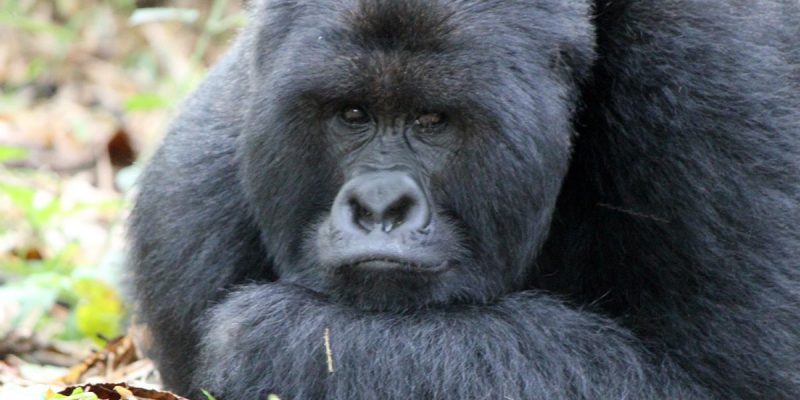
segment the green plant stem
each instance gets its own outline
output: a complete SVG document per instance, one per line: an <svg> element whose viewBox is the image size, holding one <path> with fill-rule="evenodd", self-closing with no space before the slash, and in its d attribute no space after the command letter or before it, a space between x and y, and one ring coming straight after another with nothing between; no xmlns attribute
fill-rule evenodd
<svg viewBox="0 0 800 400"><path fill-rule="evenodd" d="M198 67L208 48L212 37L217 33L222 17L224 11L227 4L227 0L214 0L211 10L203 28L203 31L197 41L191 58L190 64L193 69Z"/></svg>

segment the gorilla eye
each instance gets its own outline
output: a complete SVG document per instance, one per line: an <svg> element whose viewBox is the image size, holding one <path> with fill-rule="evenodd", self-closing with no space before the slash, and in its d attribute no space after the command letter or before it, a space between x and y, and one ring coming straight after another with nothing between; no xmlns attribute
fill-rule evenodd
<svg viewBox="0 0 800 400"><path fill-rule="evenodd" d="M370 119L369 115L362 108L353 106L348 106L343 109L340 113L340 118L345 122L352 125L362 125L368 123Z"/></svg>
<svg viewBox="0 0 800 400"><path fill-rule="evenodd" d="M443 114L439 113L425 113L417 117L414 124L424 129L430 129L439 126L444 123L445 119Z"/></svg>

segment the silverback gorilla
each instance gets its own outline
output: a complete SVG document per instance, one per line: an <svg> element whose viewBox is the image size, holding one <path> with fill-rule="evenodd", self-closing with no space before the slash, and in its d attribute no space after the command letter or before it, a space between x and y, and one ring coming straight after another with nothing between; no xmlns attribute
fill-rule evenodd
<svg viewBox="0 0 800 400"><path fill-rule="evenodd" d="M271 393L290 399L799 399L800 392L800 4L795 0L622 0L262 0L252 2L248 27L186 105L144 175L130 230L133 283L139 313L154 335L153 355L168 387L195 398L201 388L225 400L264 399Z"/></svg>

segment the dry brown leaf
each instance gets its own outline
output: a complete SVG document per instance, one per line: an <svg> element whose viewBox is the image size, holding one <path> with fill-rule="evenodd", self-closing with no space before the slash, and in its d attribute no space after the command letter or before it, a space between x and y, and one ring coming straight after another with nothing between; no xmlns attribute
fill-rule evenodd
<svg viewBox="0 0 800 400"><path fill-rule="evenodd" d="M124 383L102 383L100 384L95 384L72 386L60 391L59 394L68 395L78 388L82 388L86 392L93 393L103 400L129 400L129 397L123 397L120 392L132 394L138 400L189 400L185 398L169 392L153 390L130 386Z"/></svg>
<svg viewBox="0 0 800 400"><path fill-rule="evenodd" d="M70 369L68 373L56 381L57 384L73 384L84 381L90 377L98 375L108 377L112 375L112 371L128 365L138 360L138 358L133 340L128 336L124 336L110 341L103 350L94 353Z"/></svg>

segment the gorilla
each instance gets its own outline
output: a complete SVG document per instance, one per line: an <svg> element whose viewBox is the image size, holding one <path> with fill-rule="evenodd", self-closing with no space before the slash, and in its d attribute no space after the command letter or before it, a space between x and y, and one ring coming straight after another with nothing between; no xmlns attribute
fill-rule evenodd
<svg viewBox="0 0 800 400"><path fill-rule="evenodd" d="M152 354L169 389L198 399L203 388L220 399L264 399L271 394L288 399L800 399L800 23L800 4L795 0L717 1L685 0L258 0L251 2L249 24L186 105L144 173L130 228L132 281L138 315L153 333Z"/></svg>

